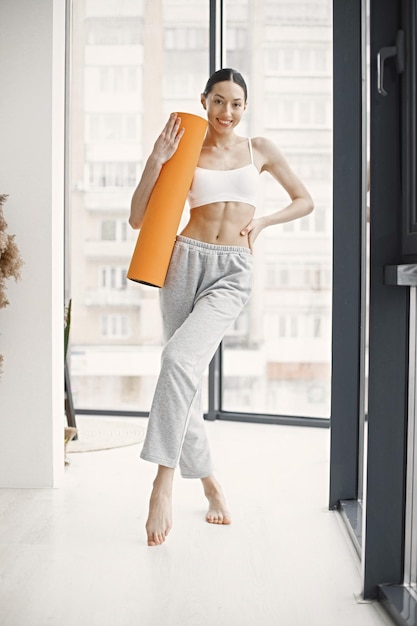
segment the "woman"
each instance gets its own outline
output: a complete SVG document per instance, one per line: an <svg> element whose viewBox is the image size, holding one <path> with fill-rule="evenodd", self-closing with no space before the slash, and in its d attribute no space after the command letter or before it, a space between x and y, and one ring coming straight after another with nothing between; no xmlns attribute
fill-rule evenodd
<svg viewBox="0 0 417 626"><path fill-rule="evenodd" d="M233 323L250 297L252 279L253 245L264 228L305 216L313 210L313 202L306 188L292 171L281 153L272 141L261 137L250 139L237 135L235 131L247 107L247 88L243 77L233 69L221 69L210 76L200 102L207 113L208 127L189 193L190 219L175 244L165 285L161 290L161 307L166 344L161 358L161 369L150 413L147 433L141 457L159 465L153 487L146 527L149 546L163 544L172 526L172 487L175 468L179 464L183 477L201 478L209 506L206 521L216 524L230 524L231 518L220 486L213 475L208 444L199 405L203 374L229 326ZM133 196L129 224L140 229L149 198L163 165L175 152L184 133L180 118L173 112L155 144ZM254 218L259 173L268 171L287 192L292 201L286 207L270 215Z"/></svg>

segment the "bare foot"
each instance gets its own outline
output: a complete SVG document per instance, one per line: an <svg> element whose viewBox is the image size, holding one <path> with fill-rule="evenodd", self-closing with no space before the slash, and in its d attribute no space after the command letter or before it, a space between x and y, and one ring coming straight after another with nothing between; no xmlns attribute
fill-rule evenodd
<svg viewBox="0 0 417 626"><path fill-rule="evenodd" d="M205 494L209 503L209 509L206 517L206 521L213 524L221 524L226 525L231 524L231 516L226 503L221 487L215 478L211 476L207 478L202 479Z"/></svg>
<svg viewBox="0 0 417 626"><path fill-rule="evenodd" d="M172 484L173 470L161 466L156 477L150 499L149 512L148 519L146 523L147 540L149 546L155 546L163 543L172 527Z"/></svg>

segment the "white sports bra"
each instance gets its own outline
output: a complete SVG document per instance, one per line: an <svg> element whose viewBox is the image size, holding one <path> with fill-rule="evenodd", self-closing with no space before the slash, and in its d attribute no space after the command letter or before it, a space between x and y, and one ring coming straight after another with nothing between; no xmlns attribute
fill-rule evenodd
<svg viewBox="0 0 417 626"><path fill-rule="evenodd" d="M251 141L248 137L248 143L250 155L250 164L236 169L228 170L218 170L196 167L188 196L190 209L216 202L224 202L229 201L245 203L256 207L259 179L259 172L253 161L253 154Z"/></svg>

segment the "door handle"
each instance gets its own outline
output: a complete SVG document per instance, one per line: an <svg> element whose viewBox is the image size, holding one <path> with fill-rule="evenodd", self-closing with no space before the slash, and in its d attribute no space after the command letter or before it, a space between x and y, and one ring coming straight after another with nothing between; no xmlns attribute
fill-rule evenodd
<svg viewBox="0 0 417 626"><path fill-rule="evenodd" d="M384 96L388 95L388 94L384 87L384 71L385 63L388 58L395 57L397 73L401 74L404 70L404 59L405 55L404 50L404 31L400 30L397 33L395 46L384 47L380 49L377 55L377 89L380 94Z"/></svg>

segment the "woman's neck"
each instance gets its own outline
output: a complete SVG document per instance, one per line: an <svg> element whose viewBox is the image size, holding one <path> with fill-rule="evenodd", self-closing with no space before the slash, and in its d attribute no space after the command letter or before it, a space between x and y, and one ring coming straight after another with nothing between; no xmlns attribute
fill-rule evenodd
<svg viewBox="0 0 417 626"><path fill-rule="evenodd" d="M203 147L208 149L213 148L220 150L226 150L230 148L244 140L244 138L239 136L235 134L234 130L229 133L231 134L219 134L214 132L209 129L204 142Z"/></svg>

